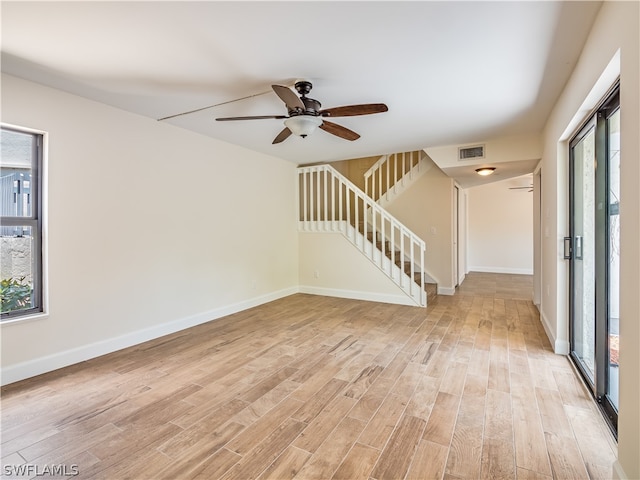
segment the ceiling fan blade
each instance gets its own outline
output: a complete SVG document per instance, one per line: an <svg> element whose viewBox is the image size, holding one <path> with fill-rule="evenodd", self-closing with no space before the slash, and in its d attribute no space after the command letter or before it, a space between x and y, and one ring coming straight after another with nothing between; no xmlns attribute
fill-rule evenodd
<svg viewBox="0 0 640 480"><path fill-rule="evenodd" d="M301 99L289 88L284 86L278 85L272 85L273 90L278 96L285 104L289 110L294 110L298 109L305 110L305 106Z"/></svg>
<svg viewBox="0 0 640 480"><path fill-rule="evenodd" d="M287 127L285 127L275 138L272 143L273 144L277 144L282 142L286 139L292 134L291 130Z"/></svg>
<svg viewBox="0 0 640 480"><path fill-rule="evenodd" d="M366 115L387 112L389 108L384 104L379 103L375 104L369 104L353 105L331 108L320 111L321 116L338 117L353 116Z"/></svg>
<svg viewBox="0 0 640 480"><path fill-rule="evenodd" d="M325 120L320 126L321 129L327 132L347 140L352 141L357 140L361 136L358 134L342 126Z"/></svg>
<svg viewBox="0 0 640 480"><path fill-rule="evenodd" d="M283 119L288 118L287 116L283 115L269 115L267 116L255 116L233 117L228 117L216 118L216 121L225 121L246 120L269 119Z"/></svg>

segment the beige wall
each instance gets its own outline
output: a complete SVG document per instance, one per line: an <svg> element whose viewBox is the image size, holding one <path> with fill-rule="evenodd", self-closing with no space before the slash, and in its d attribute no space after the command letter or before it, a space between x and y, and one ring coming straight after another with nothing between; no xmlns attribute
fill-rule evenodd
<svg viewBox="0 0 640 480"><path fill-rule="evenodd" d="M298 250L295 212L296 170L291 163L236 147L159 122L3 74L2 81L2 122L48 132L48 226L47 233L48 255L49 317L1 326L3 382L10 381L12 376L38 371L43 364L53 368L181 328L296 291L298 283Z"/></svg>
<svg viewBox="0 0 640 480"><path fill-rule="evenodd" d="M299 268L300 290L307 293L411 305L416 305L392 280L358 250L340 233L301 233L299 235L299 245L300 257Z"/></svg>
<svg viewBox="0 0 640 480"><path fill-rule="evenodd" d="M525 190L509 190L515 184L513 180L507 180L474 187L468 189L468 271L525 274L533 274L533 194ZM529 182L531 177L524 177L523 183Z"/></svg>
<svg viewBox="0 0 640 480"><path fill-rule="evenodd" d="M380 156L375 157L370 157L332 162L331 165L359 188L364 191L365 189L364 175L374 163L379 160Z"/></svg>
<svg viewBox="0 0 640 480"><path fill-rule="evenodd" d="M621 230L621 279L619 451L618 474L640 479L640 325L637 314L640 310L640 190L640 133L640 43L639 32L640 4L636 2L620 2L608 1L603 4L577 64L543 131L544 150L542 164L541 251L541 312L543 321L558 350L568 349L568 273L566 264L562 257L562 238L568 234L567 206L567 141L578 126L615 78L616 71L606 79L602 77L610 64L619 71L621 86L621 204L620 212ZM619 50L619 62L612 62Z"/></svg>

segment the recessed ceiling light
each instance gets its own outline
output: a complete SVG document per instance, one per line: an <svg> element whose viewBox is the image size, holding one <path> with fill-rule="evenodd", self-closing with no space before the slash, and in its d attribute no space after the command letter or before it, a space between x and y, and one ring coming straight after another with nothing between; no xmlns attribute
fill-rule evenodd
<svg viewBox="0 0 640 480"><path fill-rule="evenodd" d="M476 172L477 173L482 176L487 176L492 174L496 169L495 167L483 167L475 170Z"/></svg>

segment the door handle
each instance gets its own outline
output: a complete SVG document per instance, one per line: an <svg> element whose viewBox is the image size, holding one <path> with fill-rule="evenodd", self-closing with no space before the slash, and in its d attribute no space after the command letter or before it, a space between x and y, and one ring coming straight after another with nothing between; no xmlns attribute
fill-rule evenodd
<svg viewBox="0 0 640 480"><path fill-rule="evenodd" d="M583 259L583 237L581 236L576 236L575 239L575 258L581 260Z"/></svg>
<svg viewBox="0 0 640 480"><path fill-rule="evenodd" d="M572 246L571 237L564 237L564 259L567 260L571 260L572 256Z"/></svg>

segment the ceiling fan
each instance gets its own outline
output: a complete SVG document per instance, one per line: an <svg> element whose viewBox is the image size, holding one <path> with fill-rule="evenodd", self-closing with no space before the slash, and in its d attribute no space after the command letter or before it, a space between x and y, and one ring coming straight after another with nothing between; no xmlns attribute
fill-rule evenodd
<svg viewBox="0 0 640 480"><path fill-rule="evenodd" d="M272 85L273 90L285 104L287 108L287 115L246 116L242 117L230 117L216 118L217 121L253 120L264 119L284 119L285 127L275 138L271 144L279 144L289 137L292 133L304 138L319 128L329 133L350 141L357 140L361 136L350 129L324 119L328 117L341 117L366 115L384 112L388 111L388 107L382 103L353 105L322 109L320 101L307 97L312 88L312 84L307 81L299 81L294 85L300 97L288 87L279 85Z"/></svg>
<svg viewBox="0 0 640 480"><path fill-rule="evenodd" d="M511 187L508 188L511 189L515 189L513 190L524 189L528 189L528 192L533 192L533 185L531 185L529 186Z"/></svg>

